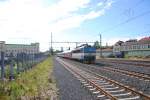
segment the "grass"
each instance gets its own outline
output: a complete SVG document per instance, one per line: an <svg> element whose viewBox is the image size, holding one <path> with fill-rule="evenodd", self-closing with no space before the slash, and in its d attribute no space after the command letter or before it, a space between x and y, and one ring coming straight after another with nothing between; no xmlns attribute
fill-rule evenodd
<svg viewBox="0 0 150 100"><path fill-rule="evenodd" d="M44 61L40 63L35 66L30 70L26 72L21 73L17 78L16 80L9 82L1 82L0 85L0 100L18 100L22 99L29 100L38 98L42 98L42 100L48 99L52 97L56 97L57 93L56 85L52 75L52 71L53 67L52 58L49 58Z"/></svg>

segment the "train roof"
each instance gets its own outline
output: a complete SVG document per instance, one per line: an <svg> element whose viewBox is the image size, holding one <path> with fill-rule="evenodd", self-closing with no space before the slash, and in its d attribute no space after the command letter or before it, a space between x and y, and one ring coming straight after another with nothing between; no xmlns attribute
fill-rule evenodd
<svg viewBox="0 0 150 100"><path fill-rule="evenodd" d="M56 54L59 54L70 53L74 51L81 50L83 48L88 47L95 48L93 47L92 46L87 44L82 44L84 45L78 46L78 47L71 50L67 50Z"/></svg>
<svg viewBox="0 0 150 100"><path fill-rule="evenodd" d="M68 50L64 51L56 54L60 54L69 53L73 50Z"/></svg>
<svg viewBox="0 0 150 100"><path fill-rule="evenodd" d="M82 45L72 50L73 51L79 50L83 48L89 47L93 48L95 48L90 45L86 44L85 44L83 45Z"/></svg>

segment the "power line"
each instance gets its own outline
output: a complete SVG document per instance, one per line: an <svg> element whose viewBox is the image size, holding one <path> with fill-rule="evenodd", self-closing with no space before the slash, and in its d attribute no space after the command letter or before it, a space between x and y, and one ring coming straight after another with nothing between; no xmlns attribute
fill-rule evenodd
<svg viewBox="0 0 150 100"><path fill-rule="evenodd" d="M75 44L77 48L78 44L79 44L86 43L84 44L90 43L94 43L96 42L88 41L73 41L69 42L63 41L52 41L50 42L51 46L51 54L52 52L52 48L59 48L51 45L54 44ZM64 48L74 48L69 46L67 47ZM52 34L51 36L51 41L52 39ZM62 47L61 45L60 47ZM64 47L64 46L63 45L63 47Z"/></svg>
<svg viewBox="0 0 150 100"><path fill-rule="evenodd" d="M100 33L100 56L102 59L102 37Z"/></svg>
<svg viewBox="0 0 150 100"><path fill-rule="evenodd" d="M150 14L150 10L148 11L143 13L136 16L130 18L120 23L115 26L108 29L102 32L103 33L110 31L118 27L131 21L136 19L145 15Z"/></svg>
<svg viewBox="0 0 150 100"><path fill-rule="evenodd" d="M61 42L54 41L51 43L95 43L90 41L85 42L87 41L82 41L76 42L78 41L70 42L65 42L61 41Z"/></svg>
<svg viewBox="0 0 150 100"><path fill-rule="evenodd" d="M129 7L123 11L124 12L120 14L122 15L123 14L126 14L131 17L132 14L133 16L134 12L135 7L136 8L144 2L146 0L140 0L138 1L133 5L130 7ZM123 9L121 8L119 7L119 9Z"/></svg>

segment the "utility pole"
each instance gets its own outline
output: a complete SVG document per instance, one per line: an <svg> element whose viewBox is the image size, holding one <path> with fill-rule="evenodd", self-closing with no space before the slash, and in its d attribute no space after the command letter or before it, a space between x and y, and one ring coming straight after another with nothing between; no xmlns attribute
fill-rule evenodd
<svg viewBox="0 0 150 100"><path fill-rule="evenodd" d="M106 41L106 49L108 47L108 43Z"/></svg>
<svg viewBox="0 0 150 100"><path fill-rule="evenodd" d="M53 55L53 51L52 44L52 31L51 33L51 48L50 49L51 55Z"/></svg>
<svg viewBox="0 0 150 100"><path fill-rule="evenodd" d="M77 49L77 44L78 44L76 41L76 47Z"/></svg>
<svg viewBox="0 0 150 100"><path fill-rule="evenodd" d="M63 52L64 51L62 46L61 48L61 52Z"/></svg>
<svg viewBox="0 0 150 100"><path fill-rule="evenodd" d="M100 33L100 56L102 59L102 38Z"/></svg>

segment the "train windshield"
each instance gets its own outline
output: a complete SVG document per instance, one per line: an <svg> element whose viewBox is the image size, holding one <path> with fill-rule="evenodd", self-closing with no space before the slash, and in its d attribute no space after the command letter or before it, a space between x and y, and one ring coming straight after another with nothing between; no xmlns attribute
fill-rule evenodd
<svg viewBox="0 0 150 100"><path fill-rule="evenodd" d="M84 48L84 52L87 53L96 53L96 48L90 47L86 47L88 48Z"/></svg>

